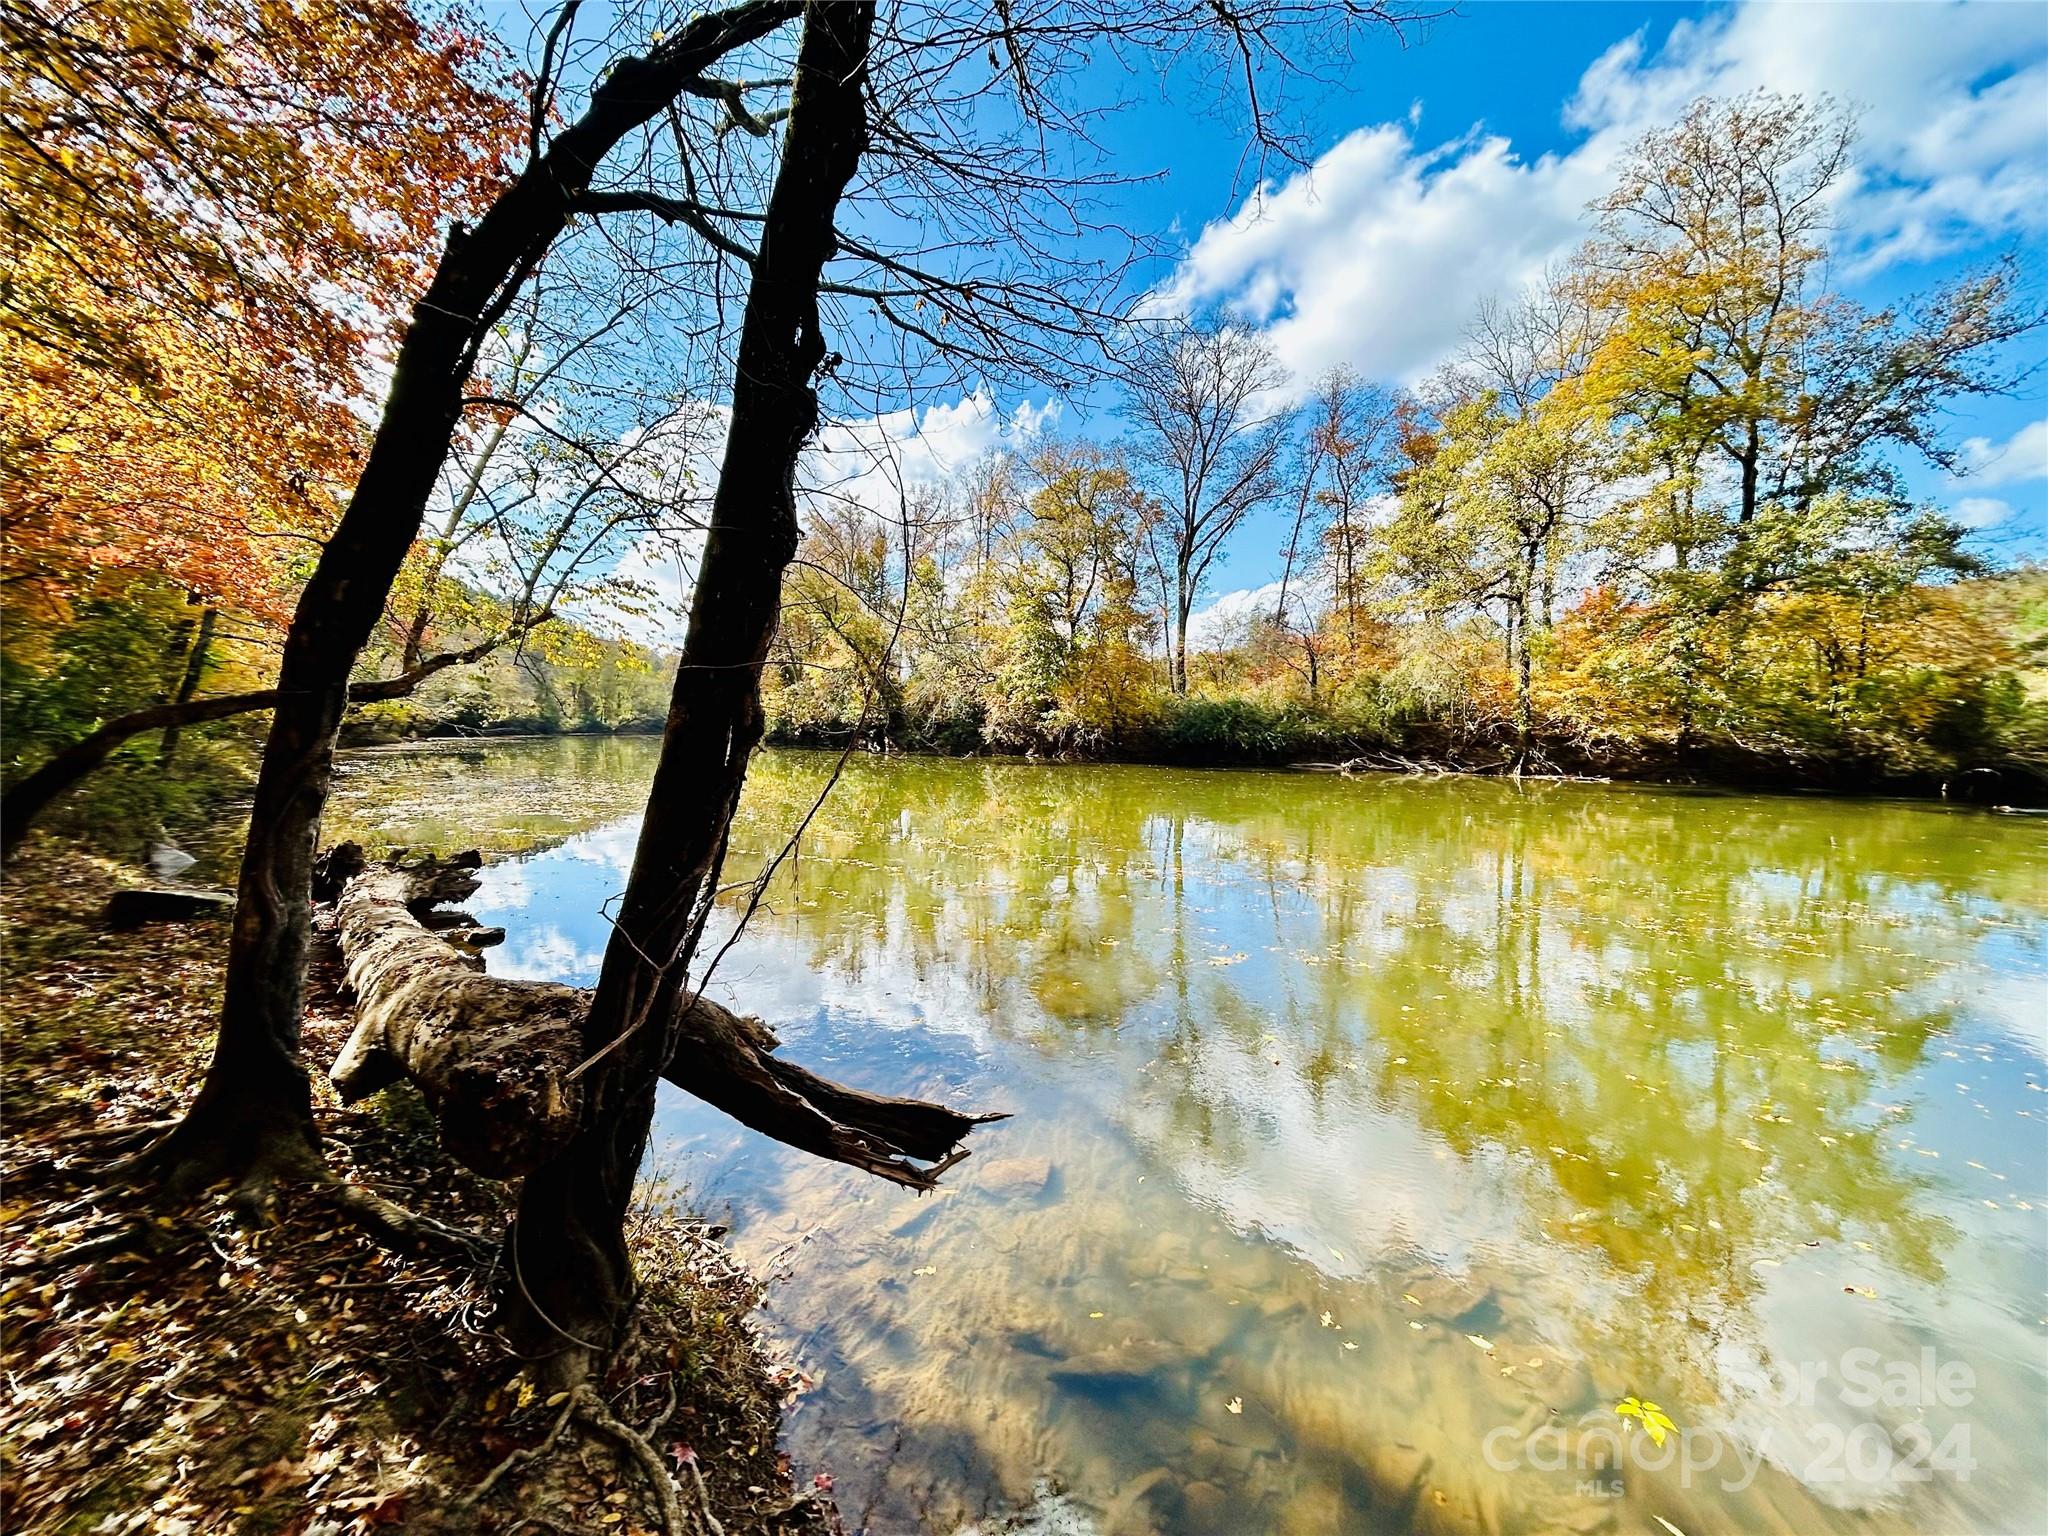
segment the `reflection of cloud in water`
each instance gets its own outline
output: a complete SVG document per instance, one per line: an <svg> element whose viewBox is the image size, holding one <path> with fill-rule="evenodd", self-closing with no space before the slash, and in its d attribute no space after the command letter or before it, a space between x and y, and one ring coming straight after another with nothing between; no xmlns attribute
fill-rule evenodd
<svg viewBox="0 0 2048 1536"><path fill-rule="evenodd" d="M1187 1074L1187 1086L1216 1119L1239 1133L1200 1145L1175 1134L1168 1103L1156 1098L1134 1099L1129 1108L1134 1135L1157 1152L1192 1197L1217 1211L1239 1232L1263 1235L1291 1246L1302 1261L1333 1277L1354 1279L1372 1272L1375 1258L1408 1262L1421 1253L1447 1273L1466 1273L1479 1250L1514 1246L1519 1207L1498 1167L1472 1166L1428 1132L1420 1135L1408 1114L1380 1112L1343 1084L1322 1095L1288 1062L1275 1063L1277 1044L1249 1047L1228 1038L1212 1038L1195 1047L1196 1061Z"/></svg>
<svg viewBox="0 0 2048 1536"><path fill-rule="evenodd" d="M1984 978L1968 997L1969 1005L1993 1033L2048 1065L2048 977L2036 973L2027 975L1995 975Z"/></svg>
<svg viewBox="0 0 2048 1536"><path fill-rule="evenodd" d="M1769 1363L1865 1343L1909 1352L1924 1338L1971 1363L1999 1420L2038 1419L2043 1393L2013 1319L2037 1316L2038 1221L2010 1204L2043 1182L2011 1120L2039 1103L2006 1059L1950 1067L1957 1050L2015 1035L2040 1062L2038 859L1994 821L1917 808L1571 788L856 759L712 992L769 1020L794 1060L867 1087L1016 1112L926 1201L770 1144L681 1095L664 1094L660 1136L698 1197L729 1201L741 1252L760 1262L796 1243L794 1283L771 1292L770 1321L822 1381L791 1423L794 1450L829 1467L880 1528L954 1529L1054 1472L1068 1492L1037 1509L1114 1530L1239 1531L1401 1524L1402 1497L1428 1498L1440 1524L1560 1528L1613 1513L1529 1473L1490 1478L1474 1450L1487 1430L1528 1413L1606 1411L1622 1393L1653 1390L1686 1424L1749 1433L1810 1424L1746 1411L1742 1373L1714 1368L1717 1344ZM491 969L589 982L637 831L631 818L589 828L485 886L511 932ZM1972 1484L1818 1494L1779 1469L1749 1503L1701 1495L1668 1511L1684 1529L1817 1529L1844 1502L1880 1528L1962 1527L2040 1486L1997 1445ZM825 761L772 753L756 764L727 879L744 879L809 805ZM1418 1457L1447 1505L1410 1486Z"/></svg>
<svg viewBox="0 0 2048 1536"><path fill-rule="evenodd" d="M527 861L513 860L486 864L478 873L479 888L472 905L501 913L524 912L534 900L535 888L529 874L530 866Z"/></svg>
<svg viewBox="0 0 2048 1536"><path fill-rule="evenodd" d="M639 833L640 818L634 817L617 821L567 840L558 851L563 859L593 864L623 877L630 872Z"/></svg>
<svg viewBox="0 0 2048 1536"><path fill-rule="evenodd" d="M508 943L491 959L494 974L523 979L588 985L602 964L602 951L584 949L557 926L535 927L529 926L515 939L508 933Z"/></svg>

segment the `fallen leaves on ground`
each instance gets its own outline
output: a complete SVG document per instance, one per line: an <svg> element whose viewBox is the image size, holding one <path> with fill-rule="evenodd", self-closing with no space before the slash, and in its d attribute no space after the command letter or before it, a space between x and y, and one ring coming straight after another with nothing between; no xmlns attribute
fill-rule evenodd
<svg viewBox="0 0 2048 1536"><path fill-rule="evenodd" d="M551 1457L518 1466L473 1510L462 1499L500 1462L543 1441L564 1400L541 1401L493 1329L492 1276L467 1263L392 1255L333 1218L304 1191L285 1190L272 1224L247 1227L211 1198L186 1211L161 1210L103 1180L114 1130L175 1117L196 1085L210 1052L224 934L217 926L154 927L111 938L96 922L113 879L109 865L48 847L25 854L4 887L11 970L0 1004L7 1040L6 1216L0 1310L10 1391L0 1403L0 1524L13 1536L212 1536L216 1533L359 1536L381 1531L434 1532L593 1528L628 1536L660 1529L645 1473L604 1436L575 1426ZM798 1491L776 1446L781 1411L805 1379L769 1360L748 1323L759 1287L701 1227L661 1210L638 1215L631 1236L649 1302L634 1349L602 1385L604 1401L630 1426L690 1439L711 1505L728 1534L835 1530L827 1476ZM332 1001L333 972L316 973L306 1036L333 1171L457 1226L491 1233L505 1220L507 1190L468 1174L440 1154L429 1115L408 1090L386 1094L353 1111L332 1103L319 1072L350 1027ZM135 1250L67 1264L63 1251L109 1230L130 1232Z"/></svg>

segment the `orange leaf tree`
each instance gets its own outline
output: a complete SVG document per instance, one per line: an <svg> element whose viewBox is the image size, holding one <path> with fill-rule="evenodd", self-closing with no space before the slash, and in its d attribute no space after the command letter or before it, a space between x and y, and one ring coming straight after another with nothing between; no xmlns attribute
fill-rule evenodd
<svg viewBox="0 0 2048 1536"><path fill-rule="evenodd" d="M3 577L16 612L60 619L72 598L112 573L153 577L279 622L288 614L293 561L332 521L335 491L353 482L363 443L357 408L373 393L396 323L438 250L438 232L501 176L503 151L516 140L516 113L493 77L497 59L459 12L425 21L401 0L0 0L0 421L0 513L7 534Z"/></svg>

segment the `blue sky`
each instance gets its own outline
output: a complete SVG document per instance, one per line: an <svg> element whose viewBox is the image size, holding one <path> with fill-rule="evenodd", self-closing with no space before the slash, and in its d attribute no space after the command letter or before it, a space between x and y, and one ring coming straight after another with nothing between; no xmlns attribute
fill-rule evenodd
<svg viewBox="0 0 2048 1536"><path fill-rule="evenodd" d="M1398 39L1373 35L1327 88L1285 104L1284 115L1309 138L1310 166L1270 165L1264 186L1248 185L1235 125L1201 113L1202 82L1191 75L1125 74L1103 62L1079 83L1092 99L1121 94L1132 102L1100 135L1119 173L1164 173L1116 194L1123 223L1168 237L1179 254L1146 277L1191 306L1214 306L1263 331L1303 381L1339 361L1389 385L1416 381L1451 354L1484 297L1513 294L1587 234L1586 202L1606 191L1615 157L1642 132L1668 124L1694 98L1756 89L1832 94L1862 112L1859 175L1838 204L1832 283L1851 298L1882 304L2017 251L2037 302L2048 291L2048 5L2029 0L1689 4L1500 2L1469 4ZM2017 397L1968 402L1949 425L1977 472L1963 480L1902 460L1914 493L1978 527L1981 552L2003 559L2048 556L2048 336L2018 343L2006 361L2043 370ZM856 430L866 444L890 439L911 475L944 471L996 443L1017 418L1043 424L1044 397L905 400L903 414ZM1250 523L1210 579L1212 597L1255 588L1277 574L1279 530ZM1061 428L1114 437L1113 403L1105 395L1055 420ZM518 47L525 19L511 6L495 14Z"/></svg>
<svg viewBox="0 0 2048 1536"><path fill-rule="evenodd" d="M1342 359L1389 384L1414 378L1454 347L1478 296L1515 289L1578 236L1582 203L1603 189L1611 152L1701 94L1730 94L1758 86L1836 94L1865 117L1862 180L1841 211L1832 279L1842 292L1872 304L1900 298L2014 250L2040 298L2048 283L2048 7L2041 4L1498 4L1470 4L1400 45L1370 46L1344 89L1314 103L1319 160L1305 176L1277 179L1257 216L1229 184L1236 159L1223 130L1150 105L1127 126L1170 170L1164 183L1135 189L1135 202L1158 228L1178 223L1191 245L1173 281L1190 297L1223 303L1264 324L1299 372ZM1980 527L1980 550L2006 558L2048 556L2048 377L2036 377L2015 397L1968 402L1952 421L1953 440L1972 443L1978 474L1961 479L1903 460L1913 491ZM1219 593L1271 580L1275 540L1247 527L1239 555L1220 572ZM2048 339L2037 334L2011 350L2011 362L2038 370L2048 359Z"/></svg>
<svg viewBox="0 0 2048 1536"><path fill-rule="evenodd" d="M1841 291L1873 305L1893 301L2016 250L2037 300L2048 286L2048 4L1839 3L1798 5L1471 3L1406 41L1369 43L1341 88L1306 106L1319 158L1305 175L1275 176L1258 213L1232 178L1238 159L1230 132L1166 103L1148 102L1123 122L1129 156L1166 166L1164 182L1131 189L1133 217L1183 234L1188 250L1169 284L1263 324L1298 372L1341 361L1392 384L1415 378L1454 348L1479 296L1514 290L1581 234L1584 201L1602 191L1613 151L1698 96L1759 88L1832 93L1863 113L1862 179L1843 207L1831 275ZM2035 377L2017 397L1969 402L1951 421L1953 440L1971 444L1979 473L1958 481L1927 465L1904 462L1913 491L1979 526L1982 551L2004 559L2048 555L2048 377ZM1274 575L1273 531L1249 526L1214 581L1217 594L1262 583ZM2036 334L2011 350L2011 363L2048 365L2048 339Z"/></svg>

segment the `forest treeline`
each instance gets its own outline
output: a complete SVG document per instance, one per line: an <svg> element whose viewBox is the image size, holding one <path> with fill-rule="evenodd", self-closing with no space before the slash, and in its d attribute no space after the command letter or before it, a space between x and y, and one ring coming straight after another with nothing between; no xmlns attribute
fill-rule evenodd
<svg viewBox="0 0 2048 1536"><path fill-rule="evenodd" d="M1026 439L878 506L814 491L763 688L770 739L941 750L1230 762L1323 759L1931 785L1977 768L2021 784L2048 770L2041 659L2048 604L2038 569L2000 570L1943 507L1914 500L1899 470L1912 457L1956 468L1943 412L2019 384L1998 347L2040 320L2009 261L1876 311L1830 288L1826 209L1853 164L1853 120L1833 103L1763 96L1699 104L1626 158L1575 259L1482 310L1460 355L1412 391L1370 383L1371 357L1313 380L1291 379L1256 333L1216 316L1143 325L1121 355L1113 433ZM0 328L21 396L9 418L8 615L0 679L9 783L122 712L268 685L284 620L362 447L335 385L359 390L386 336L297 301L224 307L203 289L144 313L55 258L22 261L12 293L64 318L65 346ZM356 675L401 681L351 712L344 738L656 728L673 682L673 654L622 637L661 635L645 558L695 538L723 415L649 381L639 338L577 337L573 383L539 301L501 323L479 361L481 399ZM287 194L290 171L318 149L277 134L273 233L372 304L425 260L436 221L494 174L509 130L496 55L475 37L424 32L394 5L335 38L267 38L244 64L258 78L296 68L320 45L354 68L377 37L404 36L371 80L413 128L397 147L328 146L322 175L344 174L378 234ZM136 735L58 819L123 844L191 822L247 780L258 729L247 717ZM114 164L90 188L106 256L165 264L183 234L165 208L107 200ZM1264 554L1278 580L1205 616L1220 562ZM8 161L24 206L78 198L43 165ZM251 360L284 348L322 364L255 377Z"/></svg>
<svg viewBox="0 0 2048 1536"><path fill-rule="evenodd" d="M1943 411L2018 386L1998 347L2040 320L2009 261L1876 311L1829 287L1826 207L1852 166L1853 121L1832 103L1757 96L1699 105L1625 161L1578 254L1521 295L1486 303L1457 358L1412 391L1369 383L1370 357L1308 382L1290 378L1257 334L1218 317L1146 325L1122 360L1112 434L1022 439L880 506L814 491L763 689L770 739L801 743L1226 763L1317 759L1931 787L1977 769L2010 792L2048 773L2047 582L2037 568L2000 570L1962 524L1907 492L1903 462L1958 467ZM620 390L560 384L538 325L500 328L489 388L503 408L464 438L357 675L406 676L433 648L481 655L351 714L344 738L658 728L673 679L673 655L621 637L662 633L641 555L689 540L721 417L688 399L617 413L639 372L628 350L608 360ZM214 358L173 328L171 358L112 354L91 371L33 358L53 413L93 388L107 443L41 442L46 479L13 518L3 685L9 779L122 709L265 684L290 594L326 516L316 464L337 476L351 451L315 400L290 407L323 430L243 436L213 475L246 491L238 512L139 491L199 452L166 381ZM67 818L125 842L200 814L248 770L253 726L234 721L131 741ZM1219 562L1262 553L1279 578L1205 615ZM476 127L438 150L449 186L483 154ZM519 429L544 404L549 430Z"/></svg>
<svg viewBox="0 0 2048 1536"><path fill-rule="evenodd" d="M1222 761L1326 757L1818 780L1934 782L1975 768L2030 782L2048 765L2042 662L2048 588L2039 569L1997 571L1961 524L1907 493L1901 461L1958 465L1941 432L1944 407L2014 387L1995 347L2039 322L2008 263L1875 312L1829 289L1824 210L1851 163L1852 122L1832 104L1761 96L1699 105L1627 158L1581 252L1522 296L1484 305L1461 354L1416 391L1386 391L1347 367L1299 388L1255 334L1221 321L1177 325L1147 337L1129 370L1116 442L1046 441L994 456L906 497L893 520L836 508L814 519L788 595L766 693L772 726L789 740L835 741L850 731L905 746ZM1196 624L1213 564L1265 536L1279 579Z"/></svg>

